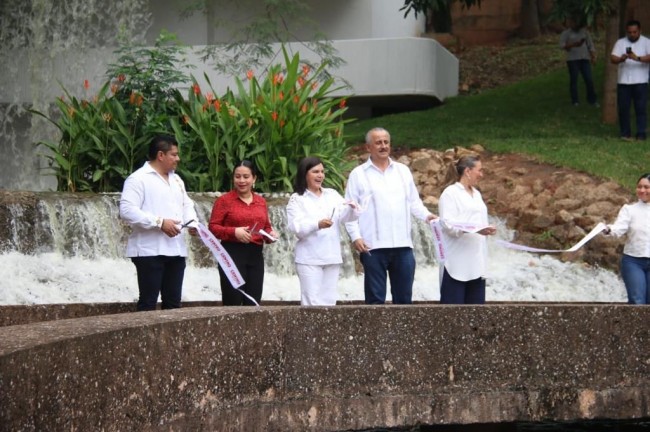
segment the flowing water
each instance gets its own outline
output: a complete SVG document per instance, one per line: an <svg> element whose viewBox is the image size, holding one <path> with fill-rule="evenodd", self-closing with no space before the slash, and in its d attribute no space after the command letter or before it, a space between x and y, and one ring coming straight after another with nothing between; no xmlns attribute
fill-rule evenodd
<svg viewBox="0 0 650 432"><path fill-rule="evenodd" d="M30 114L27 110L33 109L46 113L50 112L56 98L64 95L63 87L74 95L89 99L105 81L105 63L117 42L118 34L126 40L143 41L151 22L148 0L115 1L80 0L52 1L48 0L2 0L0 4L0 113L0 150L4 156L0 160L0 184L3 189L49 190L57 186L52 176L42 176L46 163L33 143L57 136L55 127L44 119ZM90 88L86 91L82 85L85 79L89 80Z"/></svg>
<svg viewBox="0 0 650 432"><path fill-rule="evenodd" d="M123 256L129 229L119 221L117 205L119 194L89 195L79 194L37 193L34 200L7 199L7 224L0 232L0 304L25 304L99 302L132 302L137 298L137 284L133 264ZM626 302L623 284L616 273L578 263L564 263L551 256L524 253L502 248L490 241L489 274L487 292L487 301L617 302ZM268 197L272 225L281 233L279 241L265 247L266 274L263 300L299 300L299 284L294 272L293 257L294 237L286 231L285 197ZM220 301L220 289L216 264L205 247L196 238L187 238L191 250L184 285L183 301ZM418 221L412 228L417 266L414 288L414 301L439 300L439 270L436 264L428 226ZM346 236L343 232L341 245L344 259L339 284L340 300L363 300L363 275L357 274L355 261ZM203 223L207 223L216 194L194 194L199 216ZM493 220L498 225L501 238L510 239L513 234L498 220Z"/></svg>

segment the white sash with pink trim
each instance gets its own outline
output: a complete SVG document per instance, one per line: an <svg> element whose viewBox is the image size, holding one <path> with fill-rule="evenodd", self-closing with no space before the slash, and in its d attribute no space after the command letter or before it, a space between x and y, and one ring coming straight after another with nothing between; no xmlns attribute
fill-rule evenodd
<svg viewBox="0 0 650 432"><path fill-rule="evenodd" d="M199 236L204 244L212 253L218 263L221 267L232 286L239 291L256 305L260 306L253 298L243 291L238 288L246 283L244 280L232 259L216 237L202 224L198 222L197 229Z"/></svg>

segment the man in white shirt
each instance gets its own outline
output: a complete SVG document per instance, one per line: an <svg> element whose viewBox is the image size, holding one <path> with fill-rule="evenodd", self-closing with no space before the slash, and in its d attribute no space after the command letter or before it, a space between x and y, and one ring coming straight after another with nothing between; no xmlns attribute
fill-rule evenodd
<svg viewBox="0 0 650 432"><path fill-rule="evenodd" d="M630 104L634 104L637 128L636 133L636 140L646 140L648 87L648 80L650 69L650 39L641 35L641 27L639 21L631 20L626 23L626 37L619 39L613 47L611 55L611 62L618 65L617 95L620 135L623 140L632 140L630 120Z"/></svg>
<svg viewBox="0 0 650 432"><path fill-rule="evenodd" d="M179 308L181 304L181 296L187 250L182 230L188 226L191 235L196 235L197 215L194 208L194 204L187 194L183 181L174 172L180 160L177 141L171 136L161 135L154 138L150 144L148 153L149 161L126 179L120 201L120 217L132 227L132 232L128 240L126 254L136 266L139 290L138 311L155 310L159 295L161 296L163 309Z"/></svg>
<svg viewBox="0 0 650 432"><path fill-rule="evenodd" d="M360 254L360 259L364 269L364 291L366 304L385 304L387 275L390 279L392 299L394 304L412 304L412 288L415 271L415 261L411 236L411 215L428 222L438 217L428 211L421 200L410 171L408 167L390 158L390 135L384 128L373 128L366 135L366 147L370 154L369 159L350 173L345 194L346 198L361 203L363 210L357 221L347 223L346 228L353 242L353 246Z"/></svg>

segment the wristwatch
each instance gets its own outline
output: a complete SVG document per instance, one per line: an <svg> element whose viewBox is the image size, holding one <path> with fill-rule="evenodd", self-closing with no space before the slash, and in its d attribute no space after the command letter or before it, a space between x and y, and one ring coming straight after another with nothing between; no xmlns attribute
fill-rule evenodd
<svg viewBox="0 0 650 432"><path fill-rule="evenodd" d="M160 229L162 229L162 227L164 219L160 217L157 217L155 222L157 227Z"/></svg>

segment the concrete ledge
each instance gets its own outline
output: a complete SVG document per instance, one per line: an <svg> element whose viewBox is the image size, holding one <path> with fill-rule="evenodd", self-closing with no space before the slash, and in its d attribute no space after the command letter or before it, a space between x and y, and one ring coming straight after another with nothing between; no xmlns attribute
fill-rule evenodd
<svg viewBox="0 0 650 432"><path fill-rule="evenodd" d="M0 327L0 430L324 430L339 430L429 424L462 424L521 421L642 418L650 416L650 355L648 323L650 308L621 305L508 305L462 306L418 305L410 306L340 306L333 308L265 307L259 309L198 307L167 311L111 315Z"/></svg>

